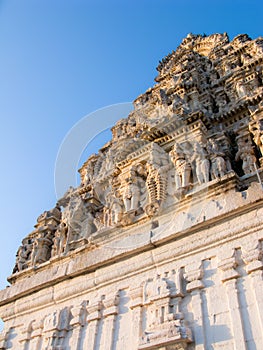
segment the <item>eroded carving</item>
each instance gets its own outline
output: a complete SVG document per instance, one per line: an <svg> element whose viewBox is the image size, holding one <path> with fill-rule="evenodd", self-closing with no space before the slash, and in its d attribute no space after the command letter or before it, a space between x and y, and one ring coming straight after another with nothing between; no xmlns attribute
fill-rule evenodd
<svg viewBox="0 0 263 350"><path fill-rule="evenodd" d="M189 34L177 49L165 57L157 67L158 74L155 85L139 96L134 102L134 109L127 118L123 118L112 127L112 139L101 148L98 153L90 156L80 169L81 183L77 188L70 188L55 208L40 215L34 230L23 241L17 253L14 273L23 271L33 266L37 266L52 258L65 256L71 251L83 245L89 245L92 238L101 232L138 223L141 220L148 220L166 209L187 199L187 195L217 186L228 178L230 172L236 171L240 181L246 181L244 187L249 186L256 169L263 167L263 109L262 105L263 87L262 65L263 59L263 38L253 40L245 34L239 35L231 41L225 34L201 35Z"/></svg>

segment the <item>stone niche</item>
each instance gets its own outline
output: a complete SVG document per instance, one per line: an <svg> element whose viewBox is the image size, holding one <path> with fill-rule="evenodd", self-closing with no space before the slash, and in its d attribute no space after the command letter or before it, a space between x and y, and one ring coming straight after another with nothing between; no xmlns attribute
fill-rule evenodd
<svg viewBox="0 0 263 350"><path fill-rule="evenodd" d="M0 315L5 325L0 337L0 349L43 350L103 349L107 350L138 349L180 350L223 349L261 349L263 342L263 285L262 281L263 201L262 178L263 154L263 38L252 39L246 34L239 35L231 41L225 33L206 36L189 34L175 50L160 61L155 85L134 101L134 110L112 127L112 139L95 154L90 156L80 169L81 184L76 188L70 187L63 197L49 210L40 215L32 232L26 235L18 249L14 268L9 280L11 286L0 292Z"/></svg>

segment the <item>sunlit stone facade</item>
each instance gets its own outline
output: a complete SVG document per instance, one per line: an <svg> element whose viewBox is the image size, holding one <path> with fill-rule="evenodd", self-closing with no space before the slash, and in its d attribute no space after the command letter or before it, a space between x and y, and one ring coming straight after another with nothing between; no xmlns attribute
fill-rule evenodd
<svg viewBox="0 0 263 350"><path fill-rule="evenodd" d="M70 188L53 209L46 211L38 217L34 230L25 237L18 250L14 270L9 279L11 286L0 292L0 314L5 324L0 341L0 349L43 350L80 350L84 349L103 350L139 350L261 349L263 342L263 284L262 280L263 194L261 179L263 162L263 38L251 39L246 35L239 35L230 42L226 33L206 36L189 34L177 49L162 60L157 68L156 84L134 101L134 109L127 118L119 121L112 129L112 140L85 162L80 170L81 182L77 188Z"/></svg>

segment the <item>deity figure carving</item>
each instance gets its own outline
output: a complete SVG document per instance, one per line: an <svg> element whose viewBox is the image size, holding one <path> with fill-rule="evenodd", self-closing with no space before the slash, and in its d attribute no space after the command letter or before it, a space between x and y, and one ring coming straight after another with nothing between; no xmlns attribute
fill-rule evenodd
<svg viewBox="0 0 263 350"><path fill-rule="evenodd" d="M249 126L249 130L252 134L253 136L253 140L259 149L262 157L263 155L263 121L259 121L254 125L253 126L251 125Z"/></svg>
<svg viewBox="0 0 263 350"><path fill-rule="evenodd" d="M208 158L208 154L205 148L197 142L195 142L193 148L193 154L190 161L195 162L195 170L197 179L199 184L201 184L209 182L209 180L210 162Z"/></svg>
<svg viewBox="0 0 263 350"><path fill-rule="evenodd" d="M67 225L63 220L58 227L55 233L55 235L53 239L53 243L51 255L52 257L58 255L65 253L68 234L68 229Z"/></svg>
<svg viewBox="0 0 263 350"><path fill-rule="evenodd" d="M242 98L247 95L247 90L245 85L244 82L240 81L239 80L236 84L236 88L237 96L240 98Z"/></svg>
<svg viewBox="0 0 263 350"><path fill-rule="evenodd" d="M178 190L182 188L187 188L190 184L191 169L191 165L190 164L186 158L186 155L184 151L181 146L177 143L175 143L172 150L170 152L170 157L175 169L175 182L176 190Z"/></svg>
<svg viewBox="0 0 263 350"><path fill-rule="evenodd" d="M145 186L145 182L141 176L139 175L140 171L140 167L143 165L139 165L137 166L132 166L129 172L129 177L125 179L125 181L123 193L123 199L125 210L126 212L133 211L139 209L142 191L143 190Z"/></svg>
<svg viewBox="0 0 263 350"><path fill-rule="evenodd" d="M221 93L223 94L218 95L216 99L216 103L218 107L220 113L224 112L227 105L227 98L228 100L226 93Z"/></svg>
<svg viewBox="0 0 263 350"><path fill-rule="evenodd" d="M226 173L227 172L226 163L224 157L224 153L220 151L219 147L216 141L212 139L209 139L207 148L211 163L211 175L212 179L215 179L223 177Z"/></svg>
<svg viewBox="0 0 263 350"><path fill-rule="evenodd" d="M52 230L48 229L47 230L41 231L35 239L33 244L33 248L32 252L31 261L32 266L43 263L49 259L51 254L51 247L53 243L53 234Z"/></svg>
<svg viewBox="0 0 263 350"><path fill-rule="evenodd" d="M90 183L91 183L93 176L94 169L91 163L89 163L85 169L84 175L83 178L83 184L84 186Z"/></svg>
<svg viewBox="0 0 263 350"><path fill-rule="evenodd" d="M19 248L17 252L16 259L16 263L14 268L13 273L22 271L23 270L27 268L30 261L30 256L32 252L32 248L33 244L31 243L31 239L28 238L27 240L27 238L23 240L22 244Z"/></svg>
<svg viewBox="0 0 263 350"><path fill-rule="evenodd" d="M252 145L251 145L244 140L240 138L237 142L238 146L238 151L235 157L235 161L241 160L242 162L242 168L244 172L244 174L249 174L255 171L255 166L254 168L257 159L256 159Z"/></svg>
<svg viewBox="0 0 263 350"><path fill-rule="evenodd" d="M83 238L87 238L90 234L96 231L96 228L93 222L94 218L92 210L89 206L74 189L70 189L59 202L64 208L62 215L62 222L66 224L67 230L67 246L66 251L67 251L71 242L76 241Z"/></svg>
<svg viewBox="0 0 263 350"><path fill-rule="evenodd" d="M111 189L105 197L106 201L104 209L104 224L106 227L110 227L116 225L118 225L121 221L124 209L123 207L123 203L122 199L121 194L118 189L112 188Z"/></svg>

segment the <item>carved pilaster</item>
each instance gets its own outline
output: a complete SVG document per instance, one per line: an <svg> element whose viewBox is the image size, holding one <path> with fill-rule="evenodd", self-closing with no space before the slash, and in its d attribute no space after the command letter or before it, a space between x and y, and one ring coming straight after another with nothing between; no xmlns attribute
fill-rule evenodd
<svg viewBox="0 0 263 350"><path fill-rule="evenodd" d="M42 340L43 324L43 319L41 320L36 320L31 324L32 329L30 337L29 346L29 350L39 349L41 345Z"/></svg>
<svg viewBox="0 0 263 350"><path fill-rule="evenodd" d="M226 248L222 249L219 254L220 260L218 266L222 271L222 281L226 287L226 291L232 324L232 330L234 345L234 349L239 350L246 350L246 343L244 337L244 333L242 323L242 317L240 311L239 298L238 293L239 293L237 285L237 278L240 276L236 268L238 265L236 251L230 250L229 252Z"/></svg>
<svg viewBox="0 0 263 350"><path fill-rule="evenodd" d="M191 300L194 318L194 324L193 326L195 342L195 350L203 349L203 347L205 336L203 327L202 310L202 298L201 294L204 287L203 281L202 280L204 272L203 271L203 267L201 263L201 265L194 264L186 266L185 271L185 277L188 283L185 290L191 294Z"/></svg>
<svg viewBox="0 0 263 350"><path fill-rule="evenodd" d="M100 299L94 301L86 307L87 313L87 321L88 323L86 335L84 342L83 349L88 349L95 350L97 336L99 323L101 319L101 311L103 307L101 300Z"/></svg>
<svg viewBox="0 0 263 350"><path fill-rule="evenodd" d="M142 333L142 315L143 295L143 290L142 286L136 286L138 287L130 288L129 294L131 299L130 306L131 311L132 309L132 339L134 339L135 345L137 345L138 347L139 339L141 339Z"/></svg>
<svg viewBox="0 0 263 350"><path fill-rule="evenodd" d="M30 324L25 327L22 330L21 328L21 333L20 337L19 342L21 345L21 349L26 350L28 348L30 339L31 337L31 326L32 322L30 322Z"/></svg>
<svg viewBox="0 0 263 350"><path fill-rule="evenodd" d="M46 316L44 320L43 335L43 349L52 350L53 350L54 347L57 341L59 329L58 331L58 312L56 311Z"/></svg>
<svg viewBox="0 0 263 350"><path fill-rule="evenodd" d="M82 303L81 305L77 307L73 307L71 310L72 317L73 317L70 322L70 327L72 332L71 337L69 343L70 349L74 350L75 349L79 349L80 343L81 341L82 329L85 323L86 309L85 307Z"/></svg>
<svg viewBox="0 0 263 350"><path fill-rule="evenodd" d="M252 240L246 243L248 244L242 250L242 255L244 260L246 264L246 270L249 275L251 279L251 289L254 297L258 318L260 325L261 331L261 335L263 332L263 312L262 314L263 306L263 296L262 291L263 285L262 276L263 264L262 257L263 253L262 246L262 241L254 241ZM261 336L261 343L263 343L263 336ZM256 320L254 317L252 322Z"/></svg>
<svg viewBox="0 0 263 350"><path fill-rule="evenodd" d="M104 323L103 325L104 343L105 344L101 347L106 350L111 350L112 346L113 343L116 317L118 313L119 295L119 293L107 296L106 297L103 301L103 304L105 308L103 312Z"/></svg>

